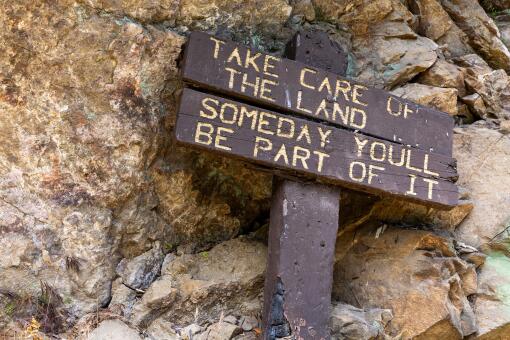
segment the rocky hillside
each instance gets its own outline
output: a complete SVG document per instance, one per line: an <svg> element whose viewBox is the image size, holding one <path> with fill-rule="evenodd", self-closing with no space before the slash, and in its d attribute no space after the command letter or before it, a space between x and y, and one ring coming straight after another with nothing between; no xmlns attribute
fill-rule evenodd
<svg viewBox="0 0 510 340"><path fill-rule="evenodd" d="M335 339L510 339L510 51L510 0L181 0L18 0L0 2L0 315L0 336L45 334L60 339L254 339L259 334L272 177L236 161L176 146L172 138L176 96L181 86L177 61L190 30L206 31L278 55L297 29L313 28L325 31L349 53L348 77L450 113L456 120L454 151L460 175L461 205L450 211L439 211L403 202L343 191L341 227L338 235L331 326Z"/></svg>

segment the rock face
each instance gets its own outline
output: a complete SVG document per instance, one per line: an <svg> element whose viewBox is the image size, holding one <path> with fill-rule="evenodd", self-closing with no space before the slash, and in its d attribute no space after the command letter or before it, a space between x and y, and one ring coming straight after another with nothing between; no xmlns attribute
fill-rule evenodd
<svg viewBox="0 0 510 340"><path fill-rule="evenodd" d="M394 337L425 339L504 339L510 328L508 292L509 157L510 113L510 19L507 1L445 0L266 0L159 0L81 0L39 1L18 0L0 3L0 192L0 335L6 329L25 329L32 318L40 323L40 332L71 338L92 328L96 338L116 336L139 339L138 331L152 339L205 338L255 339L259 336L266 251L265 243L272 175L250 168L247 164L179 146L171 138L175 121L175 107L182 84L178 67L183 45L190 30L207 31L280 56L294 31L311 28L322 30L349 52L348 77L455 115L464 125L456 128L454 148L460 174L461 198L459 206L447 212L396 200L343 191L342 220L338 238L332 330L337 339L380 339Z"/></svg>
<svg viewBox="0 0 510 340"><path fill-rule="evenodd" d="M240 305L245 301L256 300L261 292L266 261L266 247L258 242L238 238L221 244L206 252L202 252L195 255L170 256L166 261L161 273L161 278L154 283L134 307L133 322L139 325L147 325L156 317L162 315L174 324L183 326L193 321L203 322L212 316L219 317L221 313ZM200 308L200 313L196 315L196 308Z"/></svg>
<svg viewBox="0 0 510 340"><path fill-rule="evenodd" d="M457 100L458 90L453 88L444 88L425 85L415 83L411 83L392 91L392 93L398 96L415 102L420 104L438 109L439 111L443 111L453 115L457 115Z"/></svg>
<svg viewBox="0 0 510 340"><path fill-rule="evenodd" d="M475 310L479 328L478 335L479 339L503 339L510 333L510 299L508 293L508 289L510 282L509 271L510 273L510 259L508 256L508 244L488 250L489 254L479 276L479 288L475 302Z"/></svg>
<svg viewBox="0 0 510 340"><path fill-rule="evenodd" d="M459 180L458 184L467 189L469 197L473 202L474 207L472 212L457 229L457 237L463 242L476 247L495 240L502 240L510 236L505 230L510 219L510 213L506 208L510 194L510 179L508 166L510 141L509 137L487 127L456 128L454 148L454 155L458 161ZM487 173L492 174L487 177Z"/></svg>
<svg viewBox="0 0 510 340"><path fill-rule="evenodd" d="M100 15L92 7L71 2L45 3L22 1L4 5L0 15L0 20L6 29L1 35L3 59L0 68L2 79L0 102L4 118L0 124L4 143L0 146L1 172L0 181L2 228L2 243L16 244L16 251L10 261L2 261L0 289L38 296L41 280L51 283L64 300L70 300L72 314L78 316L108 302L117 264L124 257L131 258L149 250L157 239L165 251L191 239L198 246L234 236L240 229L240 220L247 226L264 205L253 201L250 192L233 188L243 186L235 178L247 177L259 200L263 200L270 185L270 178L246 170L242 164L214 158L214 165L195 153L181 151L181 160L176 162L155 155L166 150L176 156L175 147L168 139L174 105L173 92L178 84L177 60L185 39L174 32L108 14ZM211 218L185 212L180 202L197 201ZM188 235L191 230L210 228L213 224L217 232L203 235L201 243ZM136 10L137 4L110 2L113 13ZM168 185L173 185L174 197L166 196ZM207 181L197 182L197 176L206 175Z"/></svg>
<svg viewBox="0 0 510 340"><path fill-rule="evenodd" d="M349 244L340 243L336 248L350 247L343 257L337 259L334 288L334 294L336 298L358 307L367 308L378 306L391 309L394 315L390 326L392 335L402 334L406 338L457 339L471 334L477 331L475 315L467 297L476 292L476 273L473 266L457 257L452 245L445 239L428 232L389 227L382 231L368 227L357 232L354 240L349 236Z"/></svg>
<svg viewBox="0 0 510 340"><path fill-rule="evenodd" d="M138 332L129 327L121 321L117 320L107 320L100 323L98 327L91 332L88 336L87 340L139 340L143 339L139 336Z"/></svg>
<svg viewBox="0 0 510 340"><path fill-rule="evenodd" d="M499 30L493 21L485 12L477 0L442 0L443 7L462 30L466 33L473 48L483 56L492 67L505 70L510 71L510 53L504 44L501 42Z"/></svg>
<svg viewBox="0 0 510 340"><path fill-rule="evenodd" d="M408 81L434 64L437 58L436 50L438 46L430 39L417 35L411 28L414 19L412 13L398 1L387 0L375 2L354 1L356 2L315 0L316 7L323 17L327 20L350 27L353 35L353 53L356 58L355 70L351 71L358 80L374 86L390 88Z"/></svg>
<svg viewBox="0 0 510 340"><path fill-rule="evenodd" d="M377 339L384 338L385 334L385 328L387 324L392 318L392 314L390 310L373 309L366 311L349 305L339 304L333 307L331 319L331 333L333 339Z"/></svg>

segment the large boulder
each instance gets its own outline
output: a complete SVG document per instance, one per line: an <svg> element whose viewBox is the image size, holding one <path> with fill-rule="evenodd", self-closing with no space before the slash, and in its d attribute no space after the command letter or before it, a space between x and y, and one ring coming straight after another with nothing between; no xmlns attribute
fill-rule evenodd
<svg viewBox="0 0 510 340"><path fill-rule="evenodd" d="M502 15L495 18L495 21L500 31L501 35L501 39L505 45L509 48L510 48L510 14L505 14L507 15ZM509 7L510 9L510 5L509 3Z"/></svg>
<svg viewBox="0 0 510 340"><path fill-rule="evenodd" d="M411 28L414 24L414 16L400 1L392 0L376 1L336 1L314 0L316 7L324 19L343 25L349 29L352 34L352 42L354 59L352 74L358 80L373 86L391 88L408 81L434 64L437 58L437 44L431 39L417 35Z"/></svg>
<svg viewBox="0 0 510 340"><path fill-rule="evenodd" d="M467 298L476 292L476 273L473 266L457 257L452 244L446 239L430 232L392 227L383 228L367 225L362 230L358 229L354 236L342 237L337 243L338 255L335 267L334 297L360 308L381 308L390 309L393 313L389 331L392 336L399 334L405 338L442 339L458 339L476 332L476 322L473 310Z"/></svg>
<svg viewBox="0 0 510 340"><path fill-rule="evenodd" d="M331 333L332 339L343 340L360 340L381 339L385 337L385 327L392 318L392 314L390 310L374 308L369 310L365 310L345 304L340 303L333 306L331 317Z"/></svg>
<svg viewBox="0 0 510 340"><path fill-rule="evenodd" d="M510 72L510 52L500 39L500 33L494 22L486 13L477 0L441 0L443 7L448 13L454 21L468 36L471 46L493 67L497 69L503 69Z"/></svg>
<svg viewBox="0 0 510 340"><path fill-rule="evenodd" d="M496 130L485 127L481 126L471 126L463 128L456 128L454 136L454 156L457 160L458 164L459 179L458 184L465 189L474 207L472 211L456 230L456 235L459 240L474 247L478 247L491 241L503 239L509 235L506 228L510 219L510 212L507 208L510 195L510 138Z"/></svg>
<svg viewBox="0 0 510 340"><path fill-rule="evenodd" d="M163 252L174 250L180 243L192 244L192 248L208 247L238 234L242 227L249 229L259 214L267 208L271 177L246 169L246 164L177 148L170 138L175 117L175 91L181 87L177 65L185 37L156 24L160 20L173 20L174 2L106 1L64 1L56 2L19 1L0 4L0 22L4 29L0 34L0 107L3 118L0 122L0 196L1 254L4 260L0 261L0 290L10 296L11 292L39 301L42 287L50 286L60 297L61 305L69 314L68 321L108 304L117 265L122 258L132 259L150 250L159 241ZM289 6L280 0L282 11L281 23ZM229 2L222 5L231 10Z"/></svg>
<svg viewBox="0 0 510 340"><path fill-rule="evenodd" d="M510 334L510 296L508 292L510 285L510 259L508 255L509 246L508 243L490 247L486 250L488 254L485 264L482 268L479 275L479 287L475 300L475 311L479 329L477 335L477 339L484 340L492 340L503 339Z"/></svg>
<svg viewBox="0 0 510 340"><path fill-rule="evenodd" d="M456 25L442 6L439 0L412 0L408 2L410 10L418 17L417 33L433 40L439 45L442 52L448 58L459 56L474 52L469 45L469 37Z"/></svg>
<svg viewBox="0 0 510 340"><path fill-rule="evenodd" d="M431 86L415 83L410 83L391 91L395 95L415 102L427 106L432 107L440 111L444 111L452 115L457 115L457 100L458 90L454 88L447 88Z"/></svg>
<svg viewBox="0 0 510 340"><path fill-rule="evenodd" d="M261 28L269 32L273 29L279 29L288 19L292 11L292 7L284 0L272 0L261 2L254 0L245 1L241 0L180 0L179 7L178 23L196 29L207 29L216 28L223 25L234 26L239 26L255 28Z"/></svg>
<svg viewBox="0 0 510 340"><path fill-rule="evenodd" d="M161 272L161 278L154 283L135 306L132 319L137 325L146 326L157 317L163 314L163 318L175 324L183 326L192 322L202 323L211 318L219 318L221 314L233 309L239 309L243 303L257 298L262 291L267 252L266 248L262 243L242 238L238 238L219 244L210 250L195 254L185 254L178 256L171 256L166 259ZM197 307L201 312L196 315Z"/></svg>
<svg viewBox="0 0 510 340"><path fill-rule="evenodd" d="M87 340L140 340L142 339L136 330L131 328L121 321L116 319L106 320L102 322L87 336Z"/></svg>
<svg viewBox="0 0 510 340"><path fill-rule="evenodd" d="M447 88L452 88L457 89L458 95L462 97L466 93L464 79L464 72L460 67L443 59L438 59L434 65L419 76L417 80L418 82L426 85Z"/></svg>

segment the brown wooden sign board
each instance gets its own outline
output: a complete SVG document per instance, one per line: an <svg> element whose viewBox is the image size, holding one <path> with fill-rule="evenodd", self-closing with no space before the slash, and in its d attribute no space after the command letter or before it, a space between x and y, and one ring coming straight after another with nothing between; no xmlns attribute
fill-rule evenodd
<svg viewBox="0 0 510 340"><path fill-rule="evenodd" d="M346 55L332 43L324 32L310 31L302 35L300 31L287 46L286 56L304 63L267 55L202 33L192 33L185 51L183 71L184 80L202 91L185 88L181 97L175 131L177 140L185 144L257 163L278 174L305 175L327 184L335 184L372 193L387 193L427 205L450 207L457 204L456 165L451 157L453 121L448 115L396 97L384 91L369 88L341 77L345 75ZM338 227L339 188L315 183L304 184L276 178L274 182L268 248L269 259L266 273L264 297L264 339L274 339L291 336L295 338L324 340L330 337L328 328L336 232ZM230 99L203 92L204 90L229 95Z"/></svg>
<svg viewBox="0 0 510 340"><path fill-rule="evenodd" d="M319 120L388 141L451 157L454 120L449 115L395 96L385 91L368 87L333 73L295 61L270 55L199 32L195 32L190 35L185 52L182 73L184 81L258 105L289 113L301 115L311 119Z"/></svg>
<svg viewBox="0 0 510 340"><path fill-rule="evenodd" d="M325 181L351 188L376 193L388 193L430 205L453 206L457 203L457 189L454 182L457 175L454 160L448 157L424 151L332 126L279 113L189 89L183 89L176 128L176 136L178 141L198 147L263 164L267 166L313 176Z"/></svg>

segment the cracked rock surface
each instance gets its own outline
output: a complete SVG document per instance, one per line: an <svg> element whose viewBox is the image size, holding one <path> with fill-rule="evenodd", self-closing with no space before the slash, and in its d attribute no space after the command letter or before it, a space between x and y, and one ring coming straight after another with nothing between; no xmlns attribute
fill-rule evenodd
<svg viewBox="0 0 510 340"><path fill-rule="evenodd" d="M297 29L321 29L349 52L348 77L447 112L455 118L454 155L458 162L461 204L450 211L439 211L414 204L343 190L342 211L337 243L331 328L333 339L504 339L510 331L509 273L510 129L510 22L507 1L443 0L269 0L265 1L191 0L81 0L37 1L19 0L0 3L0 306L0 338L7 331L24 331L34 319L41 334L64 338L125 332L125 339L256 339L261 333L261 314L272 176L237 161L178 146L172 139L177 97L182 86L178 68L182 48L191 30L205 31L279 56Z"/></svg>

